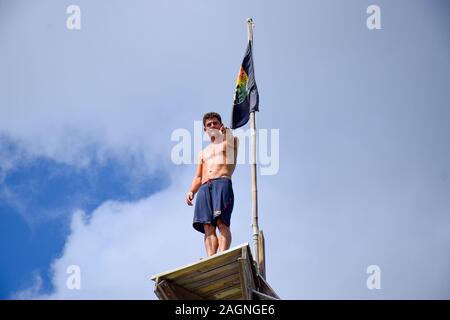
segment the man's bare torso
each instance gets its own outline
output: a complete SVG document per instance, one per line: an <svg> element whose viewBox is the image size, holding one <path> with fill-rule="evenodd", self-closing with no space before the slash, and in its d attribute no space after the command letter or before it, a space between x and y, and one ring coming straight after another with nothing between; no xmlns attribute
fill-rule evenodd
<svg viewBox="0 0 450 320"><path fill-rule="evenodd" d="M200 160L202 164L202 177L201 182L202 184L208 181L208 180L220 177L226 177L231 178L236 166L237 150L237 138L233 136L233 140L229 141L225 140L222 141L212 142L204 149L200 152Z"/></svg>

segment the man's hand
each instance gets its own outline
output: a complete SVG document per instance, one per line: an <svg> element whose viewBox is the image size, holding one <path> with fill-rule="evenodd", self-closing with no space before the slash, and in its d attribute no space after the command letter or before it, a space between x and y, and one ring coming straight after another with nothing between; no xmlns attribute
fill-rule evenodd
<svg viewBox="0 0 450 320"><path fill-rule="evenodd" d="M228 128L226 127L222 124L221 129L220 127L220 131L222 134L226 134L226 132Z"/></svg>
<svg viewBox="0 0 450 320"><path fill-rule="evenodd" d="M192 206L193 205L192 201L194 197L193 191L192 193L191 191L187 193L186 196L186 201L189 206Z"/></svg>

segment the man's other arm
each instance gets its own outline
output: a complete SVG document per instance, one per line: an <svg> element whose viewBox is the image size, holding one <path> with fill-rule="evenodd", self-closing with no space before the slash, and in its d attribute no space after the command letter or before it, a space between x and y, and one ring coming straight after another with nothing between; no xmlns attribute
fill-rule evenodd
<svg viewBox="0 0 450 320"><path fill-rule="evenodd" d="M202 171L203 167L202 160L202 152L200 152L198 158L199 162L197 166L195 175L192 181L191 186L187 194L186 195L186 201L189 206L193 205L192 201L193 201L195 193L197 192L201 185L202 177Z"/></svg>

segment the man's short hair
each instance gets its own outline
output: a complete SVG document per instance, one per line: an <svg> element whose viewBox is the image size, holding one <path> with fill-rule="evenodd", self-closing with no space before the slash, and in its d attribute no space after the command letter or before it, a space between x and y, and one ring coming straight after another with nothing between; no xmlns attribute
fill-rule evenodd
<svg viewBox="0 0 450 320"><path fill-rule="evenodd" d="M221 124L222 122L221 118L220 114L219 114L215 112L209 112L205 114L204 113L203 120L203 124L205 127L206 121L207 119L216 118L218 119Z"/></svg>

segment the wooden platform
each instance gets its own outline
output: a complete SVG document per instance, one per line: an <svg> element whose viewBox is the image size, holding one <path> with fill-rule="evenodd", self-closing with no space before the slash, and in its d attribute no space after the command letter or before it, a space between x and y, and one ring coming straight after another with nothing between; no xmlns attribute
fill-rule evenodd
<svg viewBox="0 0 450 320"><path fill-rule="evenodd" d="M151 277L155 282L155 293L160 300L176 300L180 299L193 300L227 300L242 299L247 300L258 299L279 299L279 297L272 289L258 272L252 257L249 245L246 243L244 244L207 258L198 261L180 268L158 274Z"/></svg>

